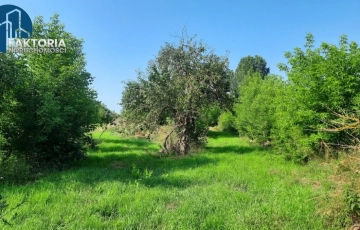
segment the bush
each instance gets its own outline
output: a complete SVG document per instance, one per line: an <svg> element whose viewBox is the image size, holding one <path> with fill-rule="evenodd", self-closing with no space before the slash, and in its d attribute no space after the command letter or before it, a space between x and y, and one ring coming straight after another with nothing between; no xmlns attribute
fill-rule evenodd
<svg viewBox="0 0 360 230"><path fill-rule="evenodd" d="M279 93L279 96L275 98L274 103L276 105L273 116L273 125L270 133L270 137L272 141L272 144L276 150L278 152L284 155L286 160L292 160L298 163L302 163L306 162L308 158L313 152L310 141L308 136L304 134L302 126L298 124L298 106L292 98L293 93L291 89L288 85L284 85L284 86Z"/></svg>
<svg viewBox="0 0 360 230"><path fill-rule="evenodd" d="M21 156L16 156L12 155L9 157L5 157L3 153L0 156L0 183L5 182L3 181L12 182L21 182L29 180L33 178L33 176L31 173L30 168L26 161L25 157Z"/></svg>
<svg viewBox="0 0 360 230"><path fill-rule="evenodd" d="M205 108L203 112L202 113L202 118L207 125L208 126L216 126L218 124L218 120L221 114L221 108L219 106L215 105L208 108Z"/></svg>
<svg viewBox="0 0 360 230"><path fill-rule="evenodd" d="M226 132L235 133L237 132L235 128L234 127L235 116L229 111L224 111L219 117L219 122L218 120L219 127L222 131Z"/></svg>

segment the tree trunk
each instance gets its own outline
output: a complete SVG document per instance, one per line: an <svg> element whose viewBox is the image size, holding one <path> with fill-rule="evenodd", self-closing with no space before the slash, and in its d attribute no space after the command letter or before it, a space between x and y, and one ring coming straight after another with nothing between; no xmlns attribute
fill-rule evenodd
<svg viewBox="0 0 360 230"><path fill-rule="evenodd" d="M178 146L179 147L179 151L180 155L184 155L188 154L188 153L190 149L190 142L189 144L190 139L188 134L188 130L187 127L184 127L180 134Z"/></svg>

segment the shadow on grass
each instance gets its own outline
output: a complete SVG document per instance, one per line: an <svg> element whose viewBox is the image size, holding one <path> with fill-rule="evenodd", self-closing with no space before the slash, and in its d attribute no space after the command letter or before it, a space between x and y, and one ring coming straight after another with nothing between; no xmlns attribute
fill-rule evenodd
<svg viewBox="0 0 360 230"><path fill-rule="evenodd" d="M207 134L208 137L211 138L216 139L220 138L233 137L237 137L238 135L233 133L225 132L215 131L209 130Z"/></svg>
<svg viewBox="0 0 360 230"><path fill-rule="evenodd" d="M131 138L132 139L128 138L130 139L96 139L101 143L108 143L117 144L128 145L132 145L138 147L143 147L148 146L154 144L150 142L143 139L139 139Z"/></svg>
<svg viewBox="0 0 360 230"><path fill-rule="evenodd" d="M208 156L207 153L225 153L232 152L246 154L259 149L257 147L233 146L207 147L203 153L196 154L183 157L166 157L160 158L154 154L154 149L156 152L156 144L147 141L134 139L118 139L114 137L104 137L99 140L100 144L98 150L91 150L86 160L77 162L74 168L60 173L50 175L45 180L51 183L55 183L65 189L68 184L79 182L92 187L99 183L109 181L126 183L134 183L136 179L137 182L149 188L158 186L168 188L174 187L179 188L185 188L202 182L181 176L174 176L173 172L178 171L184 171L208 165L218 165L219 158ZM234 137L234 135L224 133L210 132L210 138L230 137ZM151 176L146 176L147 171L151 171Z"/></svg>
<svg viewBox="0 0 360 230"><path fill-rule="evenodd" d="M255 146L214 146L208 147L206 147L206 152L218 154L232 153L245 154L257 151L257 152L266 150L264 148Z"/></svg>
<svg viewBox="0 0 360 230"><path fill-rule="evenodd" d="M88 153L95 154L105 154L113 152L125 152L142 150L146 151L148 149L154 149L154 143L141 139L108 139L103 138L99 139L95 140L100 144L94 149L88 149Z"/></svg>
<svg viewBox="0 0 360 230"><path fill-rule="evenodd" d="M252 146L232 145L226 145L225 141L223 144L222 142L222 146L206 146L205 151L211 153L220 154L229 153L233 153L244 154L254 152L259 152L268 151L268 148L260 146L256 146L256 145ZM208 133L208 137L213 139L226 138L231 138L238 137L238 135L233 133L225 132L213 131L209 131Z"/></svg>
<svg viewBox="0 0 360 230"><path fill-rule="evenodd" d="M218 159L207 155L208 153L219 154L233 153L244 154L263 150L259 147L253 146L238 146L234 145L224 146L210 146L206 147L204 152L183 157L168 157L160 158L152 153L152 150L156 149L156 144L140 139L117 139L113 137L97 139L101 142L98 151L91 151L86 161L81 162L78 166L78 170L74 170L71 176L74 180L91 185L104 181L118 181L132 184L135 180L134 171L139 171L140 177L139 183L149 187L157 187L155 186L168 187L185 188L192 185L200 183L197 181L191 180L187 178L176 176L171 176L171 173L177 171L184 171L207 165L218 165ZM209 131L209 137L214 139L219 138L232 138L237 135L221 132ZM144 178L145 170L153 172L151 176Z"/></svg>
<svg viewBox="0 0 360 230"><path fill-rule="evenodd" d="M135 179L142 179L137 182L148 187L155 187L159 186L169 188L167 187L185 188L200 182L194 181L184 177L172 176L171 173L175 171L183 171L200 167L210 164L217 165L217 160L208 157L204 154L192 155L184 157L175 157L159 158L152 154L136 154L132 153L116 154L108 153L104 155L91 154L85 161L79 163L76 168L64 174L70 173L66 181L77 181L91 186L104 181L117 181L127 183L134 183ZM151 171L152 173L151 177L146 177L146 171ZM137 169L140 175L139 178L135 176Z"/></svg>

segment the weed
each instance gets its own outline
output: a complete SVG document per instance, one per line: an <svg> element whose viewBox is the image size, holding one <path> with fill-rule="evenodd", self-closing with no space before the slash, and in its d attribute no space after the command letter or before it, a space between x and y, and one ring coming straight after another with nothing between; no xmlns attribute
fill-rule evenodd
<svg viewBox="0 0 360 230"><path fill-rule="evenodd" d="M134 179L137 180L140 178L141 173L140 172L140 168L139 170L135 164L132 164L132 170L131 172Z"/></svg>
<svg viewBox="0 0 360 230"><path fill-rule="evenodd" d="M143 176L145 178L150 178L152 176L153 172L154 171L148 170L147 167L144 171Z"/></svg>
<svg viewBox="0 0 360 230"><path fill-rule="evenodd" d="M358 218L359 216L360 218L360 198L358 193L350 189L346 189L345 192L345 203L347 204L347 208L350 214Z"/></svg>

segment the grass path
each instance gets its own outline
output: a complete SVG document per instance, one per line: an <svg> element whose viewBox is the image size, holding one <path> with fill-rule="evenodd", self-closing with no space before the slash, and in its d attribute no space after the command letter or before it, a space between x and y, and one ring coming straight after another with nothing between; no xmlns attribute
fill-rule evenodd
<svg viewBox="0 0 360 230"><path fill-rule="evenodd" d="M327 225L321 216L317 215L318 203L316 198L323 193L325 188L316 186L313 182L304 183L304 176L312 181L324 180L326 174L316 172L315 167L294 165L270 154L263 148L251 146L243 139L211 131L208 144L203 153L181 158L157 158L151 153L158 150L157 144L135 139L122 139L109 133L103 134L98 150L90 150L88 159L77 164L74 169L49 175L33 183L21 186L1 185L0 192L9 204L8 211L26 197L27 202L3 216L13 227L0 223L0 229L172 229L325 229L335 229L335 222Z"/></svg>

